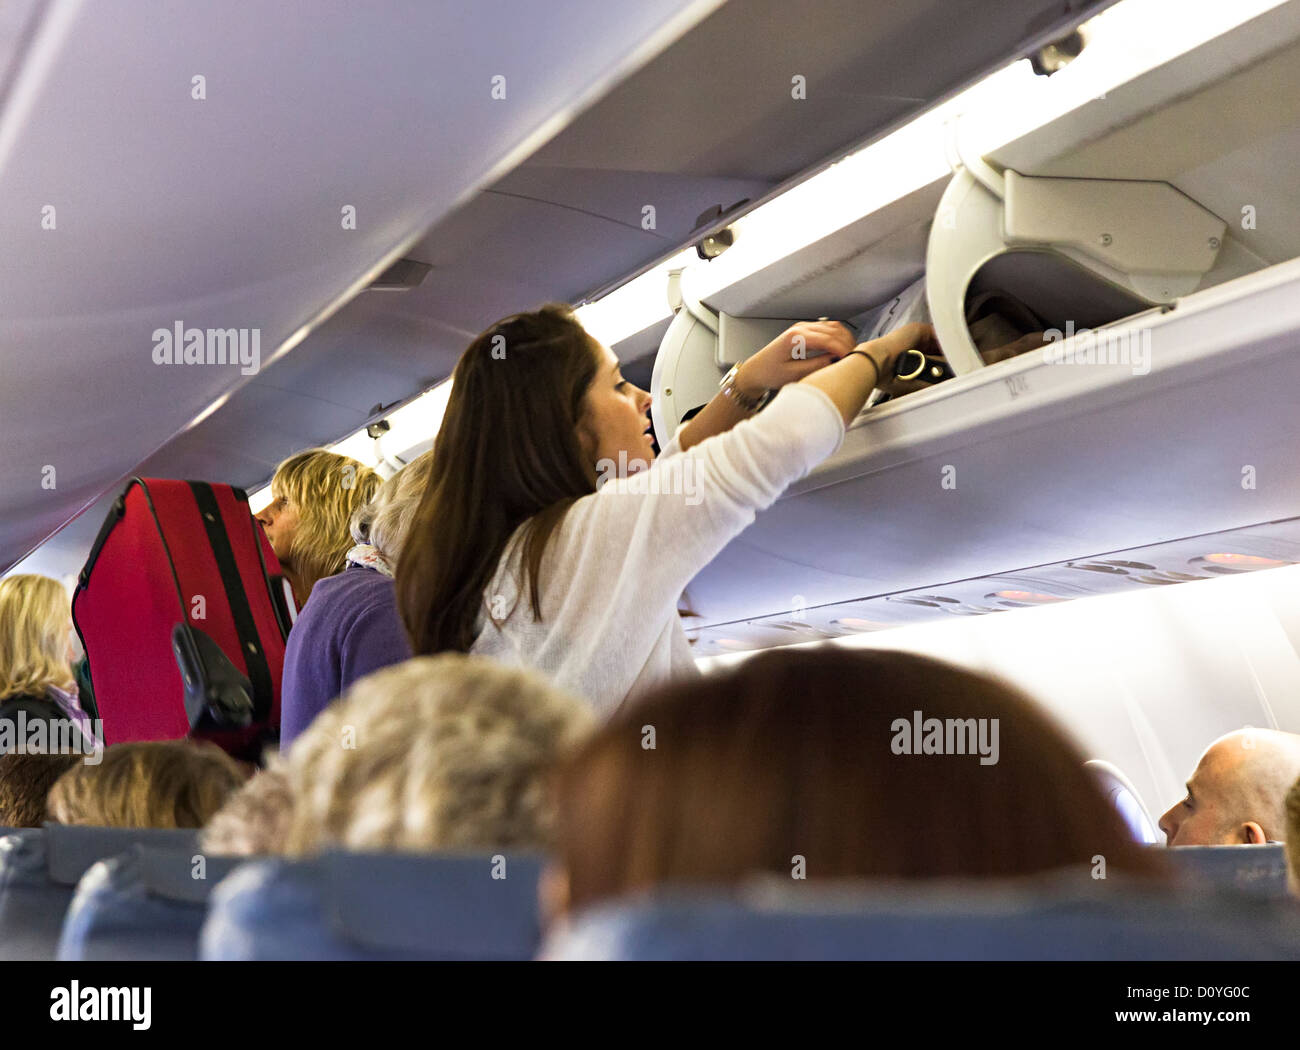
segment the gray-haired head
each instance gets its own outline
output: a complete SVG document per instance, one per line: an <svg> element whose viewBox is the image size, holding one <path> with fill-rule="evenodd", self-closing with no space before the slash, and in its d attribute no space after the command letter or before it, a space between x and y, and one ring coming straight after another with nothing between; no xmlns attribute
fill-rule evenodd
<svg viewBox="0 0 1300 1050"><path fill-rule="evenodd" d="M420 456L383 483L372 500L354 512L350 525L351 536L356 543L367 543L375 546L388 563L396 566L419 504L430 477L432 466L432 452L428 451Z"/></svg>

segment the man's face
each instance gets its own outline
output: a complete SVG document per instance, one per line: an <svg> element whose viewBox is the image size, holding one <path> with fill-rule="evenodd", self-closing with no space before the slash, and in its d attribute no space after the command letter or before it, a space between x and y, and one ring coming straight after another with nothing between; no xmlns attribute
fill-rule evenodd
<svg viewBox="0 0 1300 1050"><path fill-rule="evenodd" d="M1243 749L1238 745L1225 741L1214 744L1202 757L1187 784L1187 795L1161 816L1159 826L1166 835L1168 846L1241 844L1237 816L1230 803L1234 780L1238 774L1238 767L1245 757Z"/></svg>

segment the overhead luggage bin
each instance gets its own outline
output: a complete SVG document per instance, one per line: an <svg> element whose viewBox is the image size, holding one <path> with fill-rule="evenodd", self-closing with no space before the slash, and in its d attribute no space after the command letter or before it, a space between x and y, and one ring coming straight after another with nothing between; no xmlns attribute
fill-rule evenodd
<svg viewBox="0 0 1300 1050"><path fill-rule="evenodd" d="M699 576L688 591L701 654L739 648L833 636L837 613L875 602L870 627L942 617L950 604L971 615L1016 606L971 596L1010 588L1058 601L1152 580L1165 584L1207 577L1196 562L1207 553L1240 558L1234 571L1300 562L1300 425L1295 408L1300 384L1300 223L1290 221L1300 189L1291 149L1300 147L1300 4L1269 12L989 152L971 153L960 122L951 132L954 174L921 187L780 260L720 288L704 264L684 269L672 294L681 305L660 347L652 390L657 432L670 434L690 408L709 400L726 370L794 320L836 315L856 323L861 337L909 319L920 294L955 378L862 413L833 457L791 488ZM1042 349L987 365L966 321L978 297L1005 293L1041 320L1049 342ZM1121 553L1136 565L1143 549L1158 550L1164 561L1144 572L1063 572L1059 567ZM1255 219L1264 209L1277 218L1262 237ZM855 302L845 295L855 279L864 292Z"/></svg>

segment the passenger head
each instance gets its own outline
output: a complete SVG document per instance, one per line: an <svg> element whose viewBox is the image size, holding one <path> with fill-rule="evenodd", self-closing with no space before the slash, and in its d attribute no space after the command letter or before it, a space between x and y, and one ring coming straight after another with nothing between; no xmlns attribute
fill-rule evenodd
<svg viewBox="0 0 1300 1050"><path fill-rule="evenodd" d="M430 450L418 457L380 485L374 497L353 515L350 532L354 542L372 544L390 566L396 566L431 474L433 456Z"/></svg>
<svg viewBox="0 0 1300 1050"><path fill-rule="evenodd" d="M82 759L78 756L67 754L36 754L12 752L0 756L0 827L38 827L46 820L46 802L49 791L61 775Z"/></svg>
<svg viewBox="0 0 1300 1050"><path fill-rule="evenodd" d="M347 551L353 545L348 526L354 513L372 498L381 480L374 471L355 460L321 449L312 449L295 454L279 465L271 481L272 502L257 515L293 589L299 606L304 604L316 582L343 570Z"/></svg>
<svg viewBox="0 0 1300 1050"><path fill-rule="evenodd" d="M47 807L50 819L63 824L144 828L198 828L204 826L246 778L238 764L214 744L188 741L155 741L116 744L106 749L99 765L80 763L62 775L48 794Z"/></svg>
<svg viewBox="0 0 1300 1050"><path fill-rule="evenodd" d="M550 844L553 816L546 780L557 757L584 735L592 719L585 706L532 674L456 653L412 659L359 680L343 697L326 709L294 744L287 758L294 817L287 839L288 852L302 856L333 845L358 850L430 851L510 848L539 850Z"/></svg>
<svg viewBox="0 0 1300 1050"><path fill-rule="evenodd" d="M1288 882L1290 891L1293 896L1300 898L1300 777L1289 790L1285 798L1286 828L1285 848L1288 873Z"/></svg>
<svg viewBox="0 0 1300 1050"><path fill-rule="evenodd" d="M249 856L281 853L292 821L292 796L287 775L281 763L277 761L255 775L229 797L223 806L206 825L200 838L201 848L205 853L216 855Z"/></svg>
<svg viewBox="0 0 1300 1050"><path fill-rule="evenodd" d="M1281 840L1285 834L1285 795L1300 773L1300 735L1271 730L1243 729L1220 737L1205 751L1187 783L1187 795L1161 816L1159 823L1170 846L1262 843Z"/></svg>
<svg viewBox="0 0 1300 1050"><path fill-rule="evenodd" d="M469 649L485 589L513 532L528 521L523 553L534 615L540 615L538 571L548 539L573 501L596 490L598 469L607 474L611 463L645 461L654 455L646 432L649 396L621 379L616 357L587 333L566 306L550 305L499 321L478 336L460 358L453 375L453 387L433 451L438 468L422 500L396 576L401 613L416 653Z"/></svg>
<svg viewBox="0 0 1300 1050"><path fill-rule="evenodd" d="M54 579L42 575L20 574L0 579L0 700L20 696L43 696L48 686L69 690L74 684L72 634L73 630L69 598L63 585Z"/></svg>
<svg viewBox="0 0 1300 1050"><path fill-rule="evenodd" d="M1131 839L1071 742L1027 697L997 680L917 655L886 651L818 649L762 653L725 672L674 684L619 712L558 772L558 847L571 907L665 884L733 885L753 874L831 878L1011 877L1094 863L1101 854L1111 872L1149 873L1159 868Z"/></svg>

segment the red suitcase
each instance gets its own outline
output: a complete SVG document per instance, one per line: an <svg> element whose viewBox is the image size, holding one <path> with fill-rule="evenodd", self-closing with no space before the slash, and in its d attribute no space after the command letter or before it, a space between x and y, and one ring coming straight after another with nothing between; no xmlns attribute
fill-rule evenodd
<svg viewBox="0 0 1300 1050"><path fill-rule="evenodd" d="M111 509L81 573L73 600L73 618L87 655L91 682L106 746L123 741L176 739L191 735L212 740L236 756L255 760L265 742L278 737L283 657L291 617L279 564L242 491L226 485L170 480L133 478Z"/></svg>

